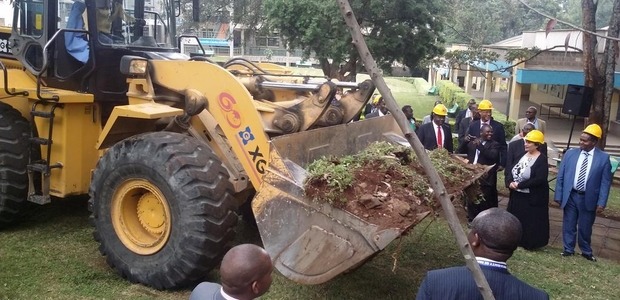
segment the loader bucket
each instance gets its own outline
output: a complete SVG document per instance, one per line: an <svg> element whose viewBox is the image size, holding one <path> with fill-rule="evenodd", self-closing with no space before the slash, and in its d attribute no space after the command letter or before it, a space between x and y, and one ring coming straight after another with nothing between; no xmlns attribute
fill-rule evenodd
<svg viewBox="0 0 620 300"><path fill-rule="evenodd" d="M252 207L264 246L280 273L292 280L304 284L318 284L328 281L339 274L359 265L375 253L382 250L392 241L409 228L380 228L346 211L307 198L304 193L304 179L308 176L304 168L311 162L324 156L341 156L358 153L374 141L391 141L407 143L392 116L386 116L356 122L296 133L275 138L270 143L271 162L259 190L252 202ZM425 217L426 213L418 216L418 221Z"/></svg>

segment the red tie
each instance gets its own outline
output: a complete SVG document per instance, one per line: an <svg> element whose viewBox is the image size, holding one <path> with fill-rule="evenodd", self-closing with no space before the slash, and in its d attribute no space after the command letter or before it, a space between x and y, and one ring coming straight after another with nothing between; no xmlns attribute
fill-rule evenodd
<svg viewBox="0 0 620 300"><path fill-rule="evenodd" d="M443 146L443 140L441 128L442 127L438 126L437 137L437 142L438 148L442 148Z"/></svg>

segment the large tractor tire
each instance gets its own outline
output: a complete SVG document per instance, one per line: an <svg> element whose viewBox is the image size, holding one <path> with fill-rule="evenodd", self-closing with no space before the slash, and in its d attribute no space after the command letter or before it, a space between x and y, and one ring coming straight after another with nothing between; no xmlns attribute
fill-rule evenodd
<svg viewBox="0 0 620 300"><path fill-rule="evenodd" d="M110 148L99 161L93 175L90 191L89 207L95 228L94 237L100 244L99 249L109 265L130 281L144 284L159 289L170 289L188 286L204 278L210 270L218 264L234 235L234 227L237 221L235 200L232 196L232 186L228 179L229 175L218 158L209 147L186 135L167 132L157 132L144 134L124 140Z"/></svg>
<svg viewBox="0 0 620 300"><path fill-rule="evenodd" d="M29 162L30 148L29 140L30 136L30 124L20 113L9 105L0 102L0 228L5 227L13 223L24 211L27 206L28 181L27 166Z"/></svg>

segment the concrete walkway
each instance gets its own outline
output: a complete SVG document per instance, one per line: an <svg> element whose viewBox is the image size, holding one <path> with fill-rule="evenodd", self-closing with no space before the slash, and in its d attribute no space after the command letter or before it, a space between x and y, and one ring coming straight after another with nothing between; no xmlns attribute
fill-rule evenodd
<svg viewBox="0 0 620 300"><path fill-rule="evenodd" d="M597 217L593 228L592 241L593 255L598 258L606 259L620 263L620 221L617 221L601 217ZM563 249L562 234L562 223L563 211L556 207L549 207L550 229L550 236L549 245L558 249L558 256ZM506 208L508 202L508 198L500 196L500 207ZM577 254L581 253L577 245L574 252Z"/></svg>

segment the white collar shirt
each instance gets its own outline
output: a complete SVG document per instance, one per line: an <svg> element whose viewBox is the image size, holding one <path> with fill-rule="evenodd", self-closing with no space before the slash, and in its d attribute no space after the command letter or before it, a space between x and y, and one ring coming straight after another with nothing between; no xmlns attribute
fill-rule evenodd
<svg viewBox="0 0 620 300"><path fill-rule="evenodd" d="M575 167L575 174L573 182L573 188L576 188L579 174L581 168L581 164L582 164L585 157L584 153L586 153L586 151L582 150L577 161L577 163ZM588 158L587 167L585 175L584 185L584 189L587 189L587 183L594 156L594 148L587 152L588 154Z"/></svg>

